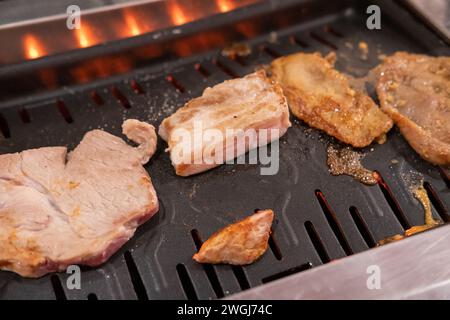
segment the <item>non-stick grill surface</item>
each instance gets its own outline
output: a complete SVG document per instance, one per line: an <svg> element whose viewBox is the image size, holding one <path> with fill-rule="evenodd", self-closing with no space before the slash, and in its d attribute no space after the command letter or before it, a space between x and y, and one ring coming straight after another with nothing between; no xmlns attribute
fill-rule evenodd
<svg viewBox="0 0 450 320"><path fill-rule="evenodd" d="M293 125L280 140L280 170L276 176L260 176L260 165L225 165L204 173L187 178L176 177L162 140L155 155L147 166L158 194L161 206L159 213L139 229L134 237L103 266L96 268L83 268L81 290L66 290L66 274L56 274L33 280L22 278L12 273L0 272L0 298L79 299L186 299L211 299L218 298L369 249L385 237L400 233L411 226L423 224L423 209L410 192L410 178L419 172L423 177L432 202L434 216L448 222L448 207L450 203L448 184L439 169L421 160L402 138L397 129L391 131L385 144L368 146L364 163L367 167L378 171L384 180L377 186L366 186L346 176L332 177L326 167L326 148L332 139L293 118ZM81 89L68 90L56 98L3 107L0 111L0 127L7 139L0 143L0 154L44 146L67 145L72 149L89 129L100 128L119 136L123 119L136 118L156 125L188 100L199 95L207 87L231 78L252 72L257 66L269 63L274 57L299 51L327 53L334 50L337 54L337 69L360 77L379 62L379 55L387 55L398 50L429 53L450 52L438 40L426 43L383 16L382 30L366 30L364 10L358 9L321 18L306 25L300 24L278 32L276 41L268 34L251 40L252 54L236 61L223 57L216 51L166 68L166 73L138 71L131 76ZM272 208L276 214L270 248L262 259L251 265L242 267L199 265L191 259L201 242L218 229L259 209ZM363 61L357 45L360 41L367 42L369 49L368 59ZM408 15L410 26L426 30Z"/></svg>

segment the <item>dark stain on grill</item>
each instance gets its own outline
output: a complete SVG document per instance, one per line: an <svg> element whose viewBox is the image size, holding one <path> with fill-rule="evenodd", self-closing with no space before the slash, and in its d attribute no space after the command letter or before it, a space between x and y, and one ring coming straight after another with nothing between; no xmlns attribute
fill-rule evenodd
<svg viewBox="0 0 450 320"><path fill-rule="evenodd" d="M92 90L90 93L90 96L92 100L93 100L95 104L99 106L104 105L104 101L102 97L100 95L96 90Z"/></svg>
<svg viewBox="0 0 450 320"><path fill-rule="evenodd" d="M230 68L224 64L224 63L217 59L213 59L212 62L215 65L220 69L226 74L232 78L237 78L240 76L236 73Z"/></svg>
<svg viewBox="0 0 450 320"><path fill-rule="evenodd" d="M309 262L306 263L299 266L295 267L289 269L273 275L266 277L262 279L262 283L266 283L283 278L284 277L310 269L314 266Z"/></svg>
<svg viewBox="0 0 450 320"><path fill-rule="evenodd" d="M185 92L185 89L183 85L176 79L172 75L168 75L167 77L166 75L166 79L178 92L183 93Z"/></svg>
<svg viewBox="0 0 450 320"><path fill-rule="evenodd" d="M29 114L26 108L20 108L18 112L21 119L24 124L27 124L31 122L31 119Z"/></svg>
<svg viewBox="0 0 450 320"><path fill-rule="evenodd" d="M320 258L323 263L327 263L331 260L329 255L320 237L311 221L306 221L304 224L305 227L309 237L310 238L313 245Z"/></svg>
<svg viewBox="0 0 450 320"><path fill-rule="evenodd" d="M407 220L406 217L398 202L394 196L391 190L382 177L380 173L375 171L377 175L378 185L380 188L385 198L392 210L394 214L400 223L404 230L410 229L411 225Z"/></svg>
<svg viewBox="0 0 450 320"><path fill-rule="evenodd" d="M377 244L370 231L366 223L361 215L359 211L355 206L350 206L349 211L354 222L357 227L358 230L369 248L372 248L377 246Z"/></svg>
<svg viewBox="0 0 450 320"><path fill-rule="evenodd" d="M262 50L272 57L275 58L281 57L282 55L273 48L272 48L268 46L264 45L261 47L261 51Z"/></svg>
<svg viewBox="0 0 450 320"><path fill-rule="evenodd" d="M58 99L56 103L57 108L60 113L66 122L70 124L73 123L73 119L66 105L63 100Z"/></svg>
<svg viewBox="0 0 450 320"><path fill-rule="evenodd" d="M98 300L98 298L96 294L94 293L90 293L89 295L88 293L87 299L90 300Z"/></svg>
<svg viewBox="0 0 450 320"><path fill-rule="evenodd" d="M234 274L237 280L239 285L242 290L245 290L250 288L250 284L248 280L244 270L242 266L232 265L231 267Z"/></svg>
<svg viewBox="0 0 450 320"><path fill-rule="evenodd" d="M310 37L328 47L334 50L337 50L338 48L336 45L326 39L314 32L310 32Z"/></svg>
<svg viewBox="0 0 450 320"><path fill-rule="evenodd" d="M10 129L8 123L2 114L0 112L0 130L4 138L10 138L11 136Z"/></svg>
<svg viewBox="0 0 450 320"><path fill-rule="evenodd" d="M344 36L343 34L332 27L327 25L327 26L324 27L324 31L338 38L343 38Z"/></svg>
<svg viewBox="0 0 450 320"><path fill-rule="evenodd" d="M121 104L125 109L130 109L131 107L131 105L129 101L121 91L115 86L113 86L111 90L112 94Z"/></svg>
<svg viewBox="0 0 450 320"><path fill-rule="evenodd" d="M425 181L423 184L424 187L432 204L433 205L443 221L448 222L450 221L450 217L447 209L443 202L438 195L438 194L433 187L429 182Z"/></svg>
<svg viewBox="0 0 450 320"><path fill-rule="evenodd" d="M132 283L138 300L148 300L148 295L144 284L140 275L137 267L131 253L127 250L124 254L125 261L127 266Z"/></svg>
<svg viewBox="0 0 450 320"><path fill-rule="evenodd" d="M179 263L181 264L177 264L176 268L178 276L185 294L187 299L190 300L198 300L198 297L196 292L192 281L187 271L186 267L183 264Z"/></svg>
<svg viewBox="0 0 450 320"><path fill-rule="evenodd" d="M290 36L289 39L290 43L296 45L297 45L303 48L307 48L310 46L307 43L300 39L296 36Z"/></svg>
<svg viewBox="0 0 450 320"><path fill-rule="evenodd" d="M320 190L315 190L315 194L321 207L324 214L330 226L337 238L342 247L347 255L353 254L353 251L350 246L344 234L342 227L337 218L336 214L327 201L324 195Z"/></svg>
<svg viewBox="0 0 450 320"><path fill-rule="evenodd" d="M281 259L282 261L282 253L277 242L273 233L274 232L272 232L269 238L269 245L276 259L280 261Z"/></svg>
<svg viewBox="0 0 450 320"><path fill-rule="evenodd" d="M135 79L131 79L130 84L131 87L134 92L139 95L144 94L145 92L139 83Z"/></svg>
<svg viewBox="0 0 450 320"><path fill-rule="evenodd" d="M51 282L56 298L56 300L67 300L67 298L62 285L60 278L55 274L54 274L50 276Z"/></svg>
<svg viewBox="0 0 450 320"><path fill-rule="evenodd" d="M209 264L202 264L205 272L210 282L217 297L220 298L224 297L224 293L219 280L216 272L213 265ZM192 230L191 231L191 235L193 239L195 245L198 251L200 249L203 243L203 242L199 233L198 230L194 229Z"/></svg>
<svg viewBox="0 0 450 320"><path fill-rule="evenodd" d="M202 76L206 78L210 76L210 72L203 66L200 63L196 63L194 66L195 70L197 70Z"/></svg>

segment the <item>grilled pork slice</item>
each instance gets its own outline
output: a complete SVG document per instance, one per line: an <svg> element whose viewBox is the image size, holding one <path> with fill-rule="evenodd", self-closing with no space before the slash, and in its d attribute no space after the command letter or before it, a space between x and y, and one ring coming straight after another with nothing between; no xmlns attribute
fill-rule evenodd
<svg viewBox="0 0 450 320"><path fill-rule="evenodd" d="M258 212L236 223L230 225L219 231L210 237L201 247L198 253L193 256L194 260L200 263L211 263L216 264L223 263L235 265L244 265L252 263L265 253L267 249L274 214L272 210L269 209Z"/></svg>
<svg viewBox="0 0 450 320"><path fill-rule="evenodd" d="M241 78L226 81L204 91L202 96L191 100L169 117L164 119L159 129L159 134L168 144L171 160L177 174L181 176L187 176L208 170L243 154L249 150L269 143L281 137L291 125L287 103L280 87L269 80L263 71L259 71Z"/></svg>
<svg viewBox="0 0 450 320"><path fill-rule="evenodd" d="M149 176L143 166L155 150L156 134L153 126L134 120L126 120L123 125L124 132L133 140L141 145L137 148L131 147L120 138L100 130L88 131L78 146L68 155L66 147L50 147L28 150L18 153L0 155L0 269L12 271L26 277L38 277L50 272L65 270L69 264L79 264L95 266L104 262L126 242L132 237L137 227L151 217L158 209L158 200Z"/></svg>
<svg viewBox="0 0 450 320"><path fill-rule="evenodd" d="M398 52L387 58L376 70L377 80L377 93L381 102L382 109L391 117L413 149L429 162L440 165L450 165L450 57L433 57L402 52Z"/></svg>
<svg viewBox="0 0 450 320"><path fill-rule="evenodd" d="M342 141L355 147L364 147L370 144L374 139L383 137L385 133L389 131L392 126L392 120L383 113L369 96L362 92L352 89L346 76L333 69L334 57L324 58L318 53L309 54L297 53L279 58L273 61L271 65L272 77L281 85L286 96L291 110L295 116L304 121L311 126L320 129Z"/></svg>

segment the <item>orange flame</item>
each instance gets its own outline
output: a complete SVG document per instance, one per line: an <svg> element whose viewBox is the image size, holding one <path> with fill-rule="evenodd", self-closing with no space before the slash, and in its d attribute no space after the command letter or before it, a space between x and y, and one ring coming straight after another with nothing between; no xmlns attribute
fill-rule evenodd
<svg viewBox="0 0 450 320"><path fill-rule="evenodd" d="M178 25L182 25L190 21L190 20L181 7L174 1L170 1L169 8L169 13L173 23L178 26Z"/></svg>
<svg viewBox="0 0 450 320"><path fill-rule="evenodd" d="M234 1L228 0L216 0L216 4L219 9L222 13L230 11L236 8L236 4L232 2Z"/></svg>
<svg viewBox="0 0 450 320"><path fill-rule="evenodd" d="M76 36L79 47L86 48L94 45L98 42L93 33L91 28L85 22L77 29L75 29L75 36Z"/></svg>
<svg viewBox="0 0 450 320"><path fill-rule="evenodd" d="M45 55L45 52L43 46L41 45L36 37L30 34L26 34L24 37L24 45L25 55L27 59L35 59Z"/></svg>
<svg viewBox="0 0 450 320"><path fill-rule="evenodd" d="M128 11L124 11L124 17L125 23L127 27L128 34L131 36L136 36L142 34L143 32L140 27L135 15L132 12Z"/></svg>

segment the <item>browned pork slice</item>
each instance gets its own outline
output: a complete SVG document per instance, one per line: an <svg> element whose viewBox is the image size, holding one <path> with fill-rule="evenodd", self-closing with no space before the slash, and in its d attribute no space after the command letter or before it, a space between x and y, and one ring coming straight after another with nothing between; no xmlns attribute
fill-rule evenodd
<svg viewBox="0 0 450 320"><path fill-rule="evenodd" d="M398 52L386 58L384 62L376 68L377 82L377 91L381 104L382 109L391 117L413 149L426 160L434 164L443 165L450 165L450 57L433 57L402 52Z"/></svg>
<svg viewBox="0 0 450 320"><path fill-rule="evenodd" d="M65 270L68 265L77 264L95 266L104 262L126 242L132 237L137 227L151 217L158 209L158 200L149 176L143 166L155 151L156 135L154 126L134 120L126 120L122 128L129 138L140 144L135 148L127 144L120 138L100 130L94 130L87 133L77 147L68 154L66 147L47 147L28 150L18 153L0 155L0 269L12 271L26 277L38 277L50 272Z"/></svg>
<svg viewBox="0 0 450 320"><path fill-rule="evenodd" d="M252 263L265 253L267 249L274 214L272 210L266 209L258 212L240 221L230 225L219 231L210 237L201 247L198 253L193 256L194 260L200 263L212 263L214 264L223 263L235 265L244 265Z"/></svg>
<svg viewBox="0 0 450 320"><path fill-rule="evenodd" d="M355 147L364 147L370 144L374 139L383 137L392 127L392 120L383 113L369 96L352 88L347 77L333 68L334 58L324 58L318 53L308 54L300 53L278 58L271 63L272 78L281 85L286 96L291 110L294 115L311 126L320 129L342 141Z"/></svg>
<svg viewBox="0 0 450 320"><path fill-rule="evenodd" d="M267 78L264 71L259 71L241 78L226 81L204 91L202 96L191 100L169 117L164 119L159 129L160 136L167 141L171 159L177 174L181 176L187 176L208 170L243 154L253 148L269 143L282 136L291 125L287 103L280 87Z"/></svg>

